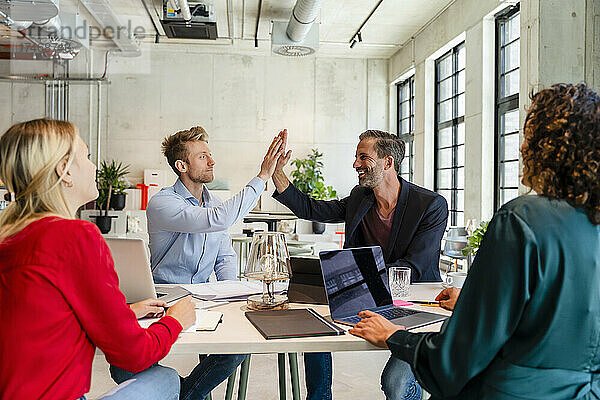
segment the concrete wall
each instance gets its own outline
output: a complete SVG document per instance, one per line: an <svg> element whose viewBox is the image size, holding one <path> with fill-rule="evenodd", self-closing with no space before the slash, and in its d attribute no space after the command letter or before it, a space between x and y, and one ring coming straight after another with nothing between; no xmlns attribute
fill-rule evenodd
<svg viewBox="0 0 600 400"><path fill-rule="evenodd" d="M108 70L109 84L102 87L101 159L116 159L132 165L131 181L141 181L144 168L170 169L160 151L161 140L171 133L197 125L203 126L210 135L210 146L216 160L216 178L229 181L232 192L238 190L258 172L261 160L273 136L284 128L288 129L293 157L305 157L313 146L325 153L324 168L326 183L333 185L340 195L346 195L357 181L352 165L359 133L368 128L385 129L388 121L388 96L387 92L388 60L310 57L295 59L278 56L213 53L196 51L193 46L148 45L144 45L143 56L136 58L111 57ZM0 84L0 90L9 89L18 92L0 99L0 115L6 116L0 128L4 130L13 122L43 116L44 108L43 84L31 89L18 84ZM71 88L71 117L80 127L81 135L90 146L91 154L95 154L97 89L85 86ZM81 72L90 69L95 76L101 75L104 65L104 52L98 50L91 54L81 54L73 68ZM93 134L89 137L89 118L91 100ZM29 111L14 110L23 106Z"/></svg>

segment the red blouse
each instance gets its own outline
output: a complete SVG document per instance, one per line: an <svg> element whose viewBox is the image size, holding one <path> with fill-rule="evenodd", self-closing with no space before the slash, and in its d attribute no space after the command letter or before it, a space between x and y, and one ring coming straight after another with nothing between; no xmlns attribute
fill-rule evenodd
<svg viewBox="0 0 600 400"><path fill-rule="evenodd" d="M118 281L110 251L95 225L85 221L47 217L32 223L15 235L0 243L0 399L78 399L90 390L91 368L96 346L103 351L108 362L123 369L135 372L144 370L164 357L183 328L173 317L165 317L145 330L139 326L134 313L125 302L125 297L119 290Z"/></svg>

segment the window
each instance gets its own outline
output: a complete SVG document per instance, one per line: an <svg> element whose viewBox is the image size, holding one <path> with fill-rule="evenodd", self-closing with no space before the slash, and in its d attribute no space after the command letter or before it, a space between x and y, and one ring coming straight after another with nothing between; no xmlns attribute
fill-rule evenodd
<svg viewBox="0 0 600 400"><path fill-rule="evenodd" d="M435 169L434 182L435 190L447 199L449 210L449 222L451 226L464 226L464 196L465 124L464 120L465 110L465 46L463 42L452 49L435 61L435 106Z"/></svg>
<svg viewBox="0 0 600 400"><path fill-rule="evenodd" d="M414 75L406 80L397 85L397 97L398 111L397 128L398 136L406 143L405 155L400 167L400 174L402 178L408 181L412 181L414 172Z"/></svg>
<svg viewBox="0 0 600 400"><path fill-rule="evenodd" d="M503 204L518 196L519 174L519 102L520 30L520 16L519 7L515 6L500 14L496 18L496 93L495 156L495 189L494 200L496 209L500 208Z"/></svg>

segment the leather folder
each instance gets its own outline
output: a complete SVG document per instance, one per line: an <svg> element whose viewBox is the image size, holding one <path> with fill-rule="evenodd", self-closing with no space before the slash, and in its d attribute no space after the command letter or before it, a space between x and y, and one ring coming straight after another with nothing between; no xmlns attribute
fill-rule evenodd
<svg viewBox="0 0 600 400"><path fill-rule="evenodd" d="M308 307L307 309L294 309L280 310L258 311L249 311L245 313L245 316L266 339L275 339L318 336L343 335L345 331L327 320Z"/></svg>

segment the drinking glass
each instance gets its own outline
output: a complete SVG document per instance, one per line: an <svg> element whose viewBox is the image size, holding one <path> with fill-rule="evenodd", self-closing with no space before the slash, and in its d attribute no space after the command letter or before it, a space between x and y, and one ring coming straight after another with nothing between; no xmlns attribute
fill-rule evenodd
<svg viewBox="0 0 600 400"><path fill-rule="evenodd" d="M410 268L406 267L390 267L388 272L389 280L389 284L391 296L393 301L409 297L410 278L411 272Z"/></svg>

